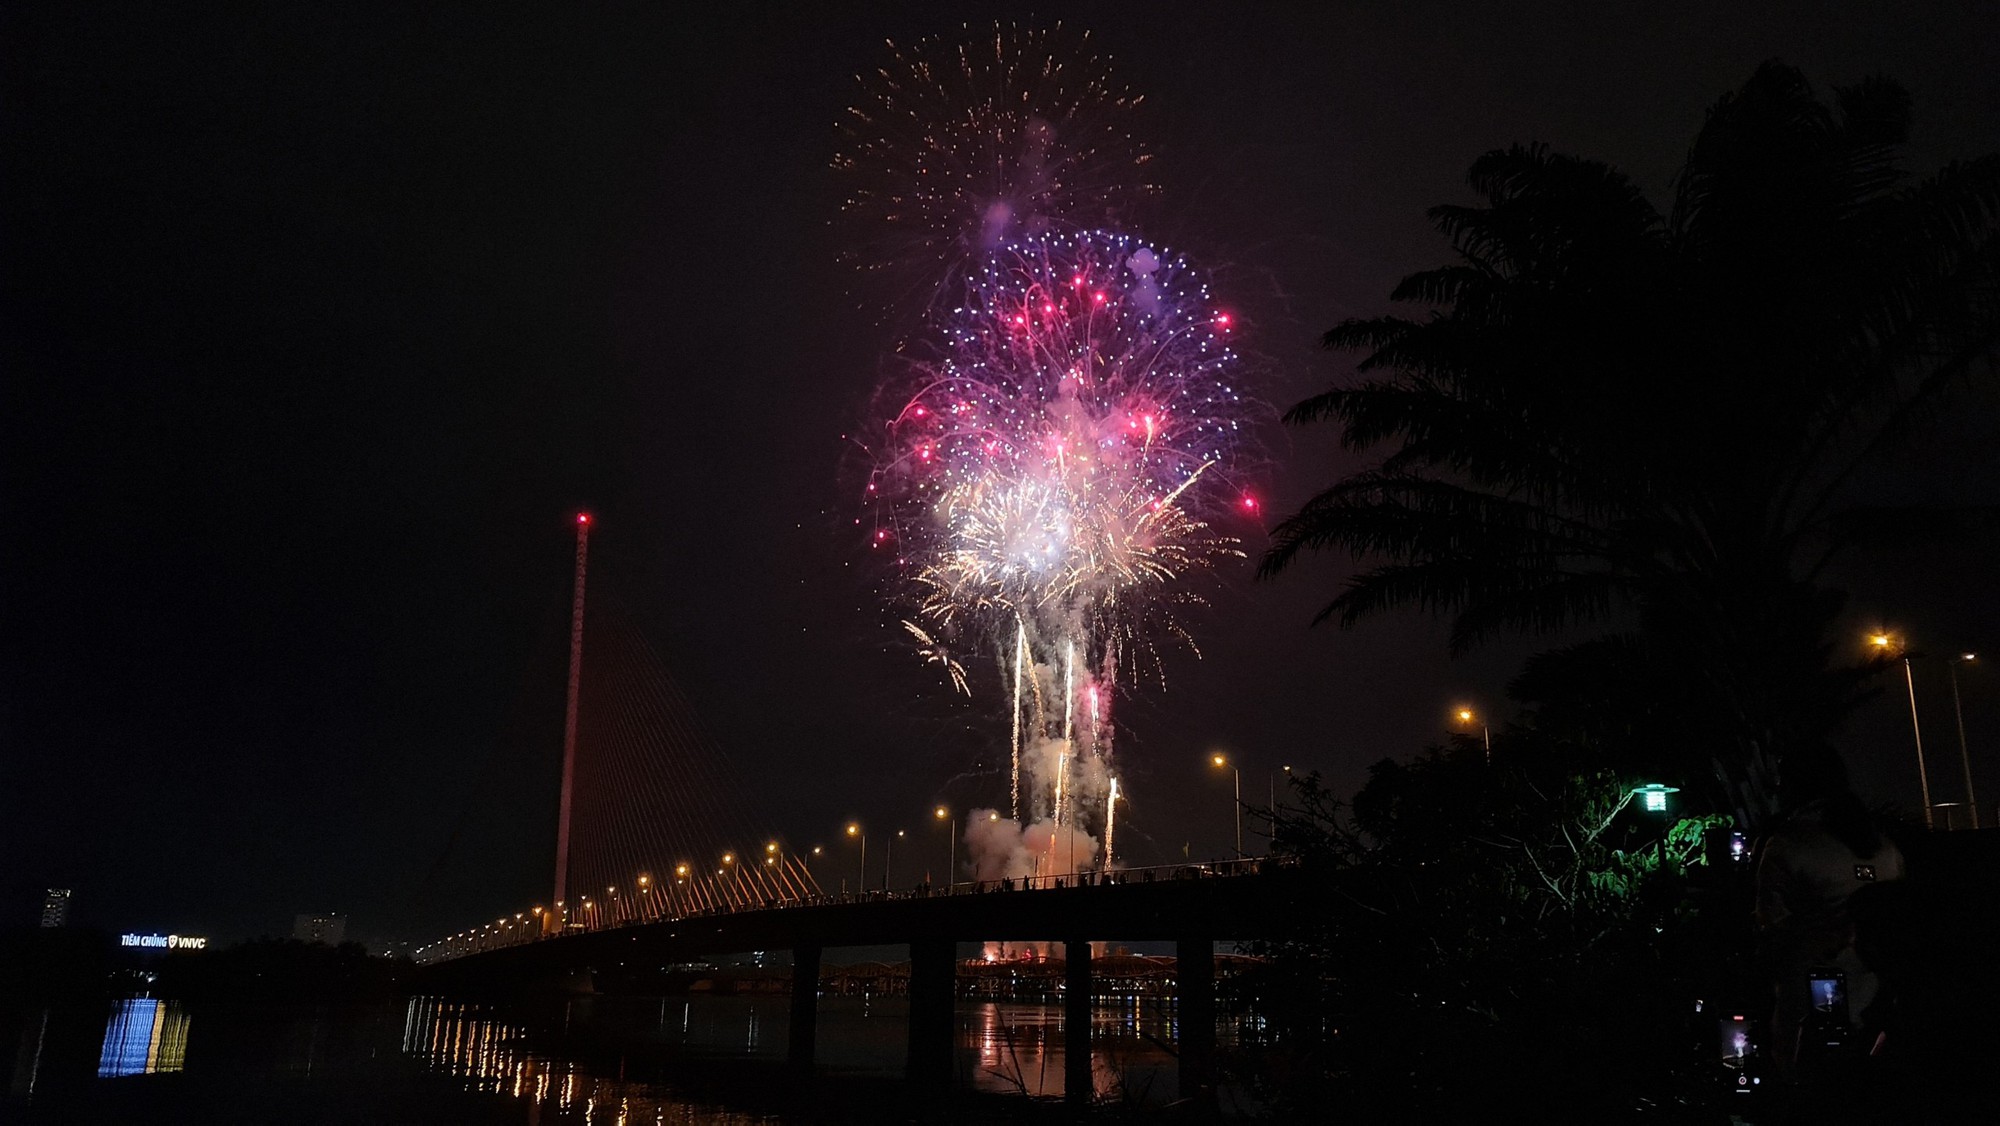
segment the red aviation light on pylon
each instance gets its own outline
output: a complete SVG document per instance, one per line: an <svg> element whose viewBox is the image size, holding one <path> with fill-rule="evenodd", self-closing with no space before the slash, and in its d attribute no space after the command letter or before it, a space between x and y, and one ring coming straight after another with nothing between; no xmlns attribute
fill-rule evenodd
<svg viewBox="0 0 2000 1126"><path fill-rule="evenodd" d="M576 516L576 524L588 526L591 521L589 514L580 511Z"/></svg>

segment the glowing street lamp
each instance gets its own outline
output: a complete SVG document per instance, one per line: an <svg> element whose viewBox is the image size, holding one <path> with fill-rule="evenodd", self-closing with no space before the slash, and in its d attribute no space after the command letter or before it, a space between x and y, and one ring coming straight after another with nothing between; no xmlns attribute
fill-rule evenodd
<svg viewBox="0 0 2000 1126"><path fill-rule="evenodd" d="M1234 778L1234 798L1233 802L1235 825L1236 855L1239 859L1243 856L1242 839L1242 810L1240 780L1240 771L1224 754L1216 753L1211 756L1211 764L1218 768L1226 767L1230 769Z"/></svg>
<svg viewBox="0 0 2000 1126"><path fill-rule="evenodd" d="M1893 653L1899 655L1905 671L1906 687L1913 731L1925 825L1928 830L1933 824L1933 812L1914 689L1910 655L1894 637L1885 633L1874 633L1868 639L1871 646L1885 655Z"/></svg>
<svg viewBox="0 0 2000 1126"><path fill-rule="evenodd" d="M859 868L856 887L858 891L865 891L865 868L866 838L865 833L858 822L850 822L846 828L846 834L851 838L857 838L859 842Z"/></svg>
<svg viewBox="0 0 2000 1126"><path fill-rule="evenodd" d="M1967 803L1970 810L1971 829L1979 829L1979 816L1969 759L1958 679L1958 669L1960 665L1974 663L1977 658L1977 653L1968 651L1962 653L1948 664L1952 689L1957 729L1961 752L1961 761L1967 795Z"/></svg>
<svg viewBox="0 0 2000 1126"><path fill-rule="evenodd" d="M948 820L948 859L946 889L948 894L955 879L955 851L956 839L955 816L946 806L938 806L934 811L934 819Z"/></svg>
<svg viewBox="0 0 2000 1126"><path fill-rule="evenodd" d="M1477 724L1482 733L1483 747L1486 761L1490 763L1491 751L1490 728L1474 710L1468 707L1461 707L1455 710L1455 717L1459 722L1469 726Z"/></svg>
<svg viewBox="0 0 2000 1126"><path fill-rule="evenodd" d="M1271 809L1274 818L1278 807L1275 786L1275 780L1280 772L1286 777L1289 783L1293 770L1292 765L1283 765L1278 773L1273 771L1269 777Z"/></svg>
<svg viewBox="0 0 2000 1126"><path fill-rule="evenodd" d="M906 836L906 830L897 830L894 835L888 838L885 848L885 868L882 888L886 892L890 886L891 875L890 875L893 862L893 847L895 840Z"/></svg>

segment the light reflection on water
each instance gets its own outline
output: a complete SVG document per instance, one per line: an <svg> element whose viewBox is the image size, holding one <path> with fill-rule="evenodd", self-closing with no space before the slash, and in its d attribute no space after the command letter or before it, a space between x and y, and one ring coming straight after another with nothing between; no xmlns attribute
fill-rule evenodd
<svg viewBox="0 0 2000 1126"><path fill-rule="evenodd" d="M403 1050L436 1071L458 1077L473 1089L521 1098L562 1115L576 1112L595 1122L607 1106L629 1107L644 1122L665 1108L689 1109L685 1099L664 1088L599 1074L552 1051L528 1029L481 1005L421 997L410 1000L405 1016ZM564 1031L608 1037L633 1053L657 1052L680 1058L781 1061L789 1039L789 999L766 997L710 996L657 999L583 998L569 1004ZM957 1006L956 1081L981 1092L1054 1098L1064 1095L1064 1040L1060 1005L966 1000ZM1157 1105L1173 1100L1177 1087L1172 1044L1177 1030L1173 1005L1151 998L1101 1001L1093 1019L1092 1079L1097 1098L1130 1104ZM823 1074L900 1077L906 1056L907 1000L902 997L825 997L820 1001L817 1062ZM776 1121L704 1107L702 1120L726 1123ZM1218 1032L1219 1047L1233 1046L1236 1030L1226 1024Z"/></svg>
<svg viewBox="0 0 2000 1126"><path fill-rule="evenodd" d="M184 1066L189 1019L179 1002L135 997L116 1002L108 1019L97 1074L101 1078L160 1073L179 1072Z"/></svg>
<svg viewBox="0 0 2000 1126"><path fill-rule="evenodd" d="M662 998L586 996L556 1008L505 1009L423 996L388 1008L374 1006L204 1007L192 1021L181 1002L138 998L112 1008L29 1014L1 1039L16 1048L7 1099L21 1103L86 1098L74 1083L38 1084L38 1072L83 1079L96 1059L95 1083L125 1086L129 1076L190 1070L209 1089L259 1105L317 1106L331 1099L354 1108L354 1121L372 1121L446 1083L469 1094L511 1098L525 1122L565 1126L656 1122L738 1124L812 1120L791 1103L780 1077L789 1034L789 998L781 994L699 995ZM999 1098L1062 1096L1065 1048L1060 1004L968 999L957 1006L953 1071L958 1089ZM906 1057L907 997L867 993L820 999L817 1068L838 1097L867 1100L875 1090L899 1090ZM1100 999L1093 1021L1093 1094L1103 1102L1159 1106L1175 1097L1174 1007L1163 999ZM1218 1047L1227 1050L1236 1040L1233 1020L1218 1026ZM143 1088L170 1107L178 1086Z"/></svg>
<svg viewBox="0 0 2000 1126"><path fill-rule="evenodd" d="M696 1122L713 1126L732 1126L776 1122L780 1119L694 1102L662 1086L591 1074L582 1064L531 1048L528 1030L479 1005L417 996L406 1007L402 1050L435 1071L459 1078L469 1089L523 1099L560 1122L580 1121L589 1126L636 1126L641 1123ZM660 1018L664 1026L667 1008L663 1003Z"/></svg>

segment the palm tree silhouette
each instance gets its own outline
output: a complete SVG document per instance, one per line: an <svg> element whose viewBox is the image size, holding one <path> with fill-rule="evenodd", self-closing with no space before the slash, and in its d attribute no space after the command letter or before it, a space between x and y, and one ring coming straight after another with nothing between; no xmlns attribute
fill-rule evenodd
<svg viewBox="0 0 2000 1126"><path fill-rule="evenodd" d="M1827 734L1858 698L1861 675L1837 661L1828 637L1841 597L1824 586L1825 567L1841 550L1876 534L1962 530L1967 513L1863 505L1857 485L1876 458L1942 405L1953 387L1992 370L2000 327L2000 155L1987 155L1912 183L1897 162L1911 118L1906 91L1883 78L1837 90L1825 105L1796 69L1770 62L1712 108L1676 179L1666 215L1610 165L1520 145L1478 158L1469 177L1483 204L1432 208L1459 261L1405 278L1391 298L1432 307L1429 316L1347 320L1324 336L1328 348L1363 352L1355 380L1298 403L1288 422L1337 421L1347 449L1386 451L1378 465L1333 484L1280 524L1259 573L1275 576L1304 552L1339 549L1372 561L1317 616L1345 624L1396 607L1450 614L1454 651L1501 631L1546 632L1588 622L1614 622L1619 633L1534 660L1516 690L1528 699L1577 698L1580 677L1654 701L1649 738L1752 825L1770 810L1773 763L1788 754L1826 753ZM1596 734L1630 738L1639 717L1628 713Z"/></svg>

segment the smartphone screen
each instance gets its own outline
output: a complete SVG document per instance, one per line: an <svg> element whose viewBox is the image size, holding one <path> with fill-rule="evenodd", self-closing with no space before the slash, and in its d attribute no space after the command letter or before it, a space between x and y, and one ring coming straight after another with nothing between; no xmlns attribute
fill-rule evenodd
<svg viewBox="0 0 2000 1126"><path fill-rule="evenodd" d="M1720 1059L1725 1067L1738 1070L1744 1067L1752 1048L1749 1022L1745 1016L1738 1015L1718 1020Z"/></svg>
<svg viewBox="0 0 2000 1126"><path fill-rule="evenodd" d="M1760 1077L1753 1072L1752 1057L1756 1046L1752 1038L1751 1025L1747 1016L1738 1014L1718 1020L1719 1058L1731 1089L1738 1095L1751 1095L1760 1082Z"/></svg>

